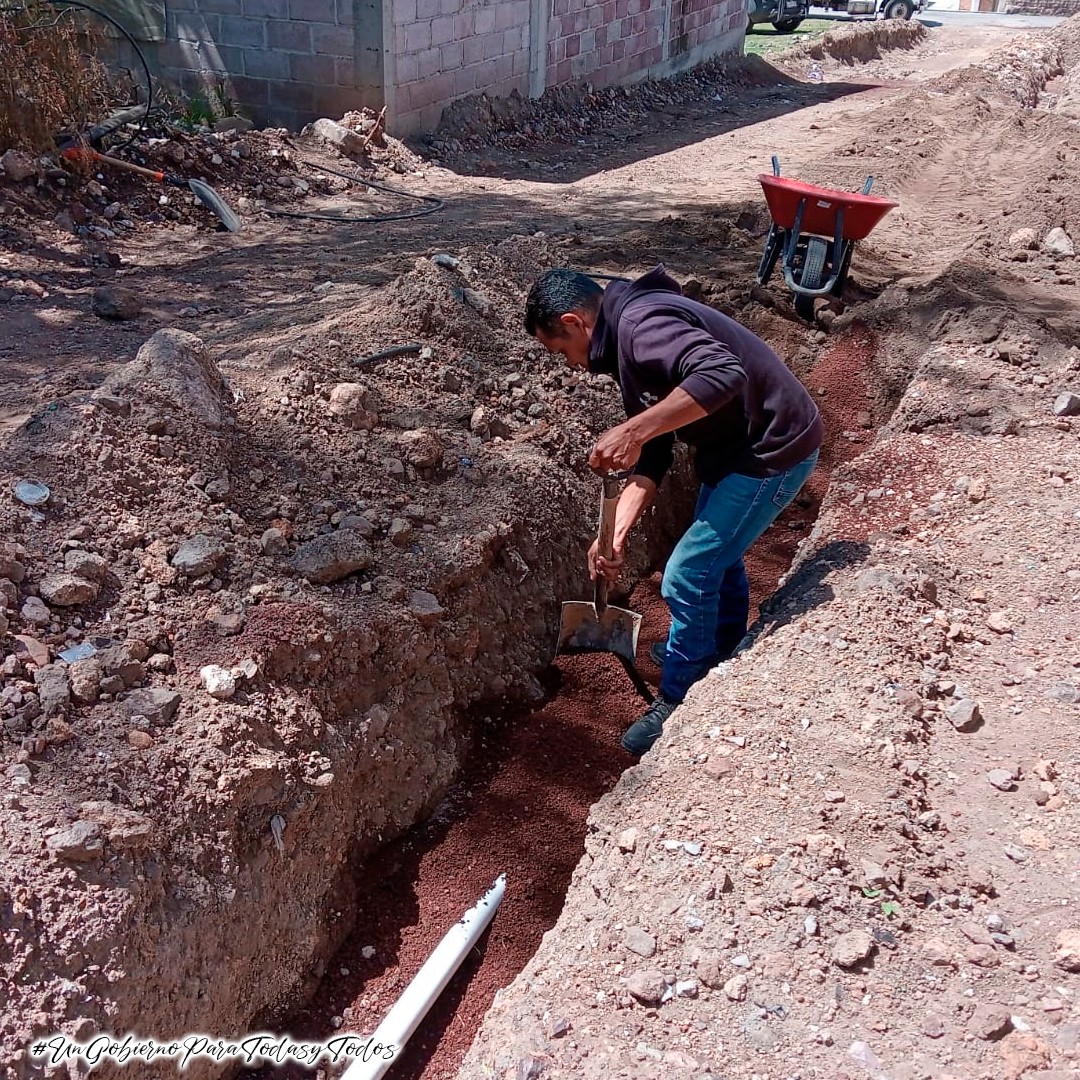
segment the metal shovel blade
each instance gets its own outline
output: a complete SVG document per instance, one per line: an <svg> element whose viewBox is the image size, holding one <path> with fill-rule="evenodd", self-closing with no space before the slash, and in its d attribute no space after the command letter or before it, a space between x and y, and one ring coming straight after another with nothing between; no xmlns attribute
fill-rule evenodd
<svg viewBox="0 0 1080 1080"><path fill-rule="evenodd" d="M215 213L226 229L232 232L238 232L243 227L240 219L215 189L204 182L193 178L188 180L188 185L201 203Z"/></svg>
<svg viewBox="0 0 1080 1080"><path fill-rule="evenodd" d="M581 652L611 652L633 663L635 659L642 616L629 610L607 605L599 615L595 603L586 601L563 602L558 649L558 653Z"/></svg>

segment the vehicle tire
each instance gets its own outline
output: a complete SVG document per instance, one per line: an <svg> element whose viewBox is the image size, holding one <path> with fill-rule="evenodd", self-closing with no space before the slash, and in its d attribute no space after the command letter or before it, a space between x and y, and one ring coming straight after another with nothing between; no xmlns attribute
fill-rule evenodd
<svg viewBox="0 0 1080 1080"><path fill-rule="evenodd" d="M914 13L915 7L911 0L886 0L882 8L884 18L889 19L893 19L910 20Z"/></svg>
<svg viewBox="0 0 1080 1080"><path fill-rule="evenodd" d="M803 18L795 18L777 21L774 21L772 24L776 31L782 33L792 33L802 22ZM892 0L893 4L902 0Z"/></svg>

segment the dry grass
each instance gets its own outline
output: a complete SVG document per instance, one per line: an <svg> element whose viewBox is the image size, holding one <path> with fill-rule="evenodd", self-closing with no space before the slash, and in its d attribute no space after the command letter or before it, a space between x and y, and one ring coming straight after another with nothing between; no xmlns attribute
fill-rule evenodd
<svg viewBox="0 0 1080 1080"><path fill-rule="evenodd" d="M59 131L78 131L104 116L110 103L109 74L99 58L103 36L74 9L32 2L18 7L4 6L5 0L0 0L0 152L11 147L38 153L52 148Z"/></svg>

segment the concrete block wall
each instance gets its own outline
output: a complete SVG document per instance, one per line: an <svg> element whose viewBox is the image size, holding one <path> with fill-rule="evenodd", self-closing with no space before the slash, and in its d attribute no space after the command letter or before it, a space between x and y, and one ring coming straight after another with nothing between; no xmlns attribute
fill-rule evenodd
<svg viewBox="0 0 1080 1080"><path fill-rule="evenodd" d="M1063 17L1067 18L1080 13L1080 0L1006 0L1004 8L1008 13Z"/></svg>
<svg viewBox="0 0 1080 1080"><path fill-rule="evenodd" d="M242 111L257 122L296 128L320 115L338 116L363 104L364 90L357 77L357 39L354 0L168 0L166 41L148 48L162 74L188 93L222 92L243 106Z"/></svg>
<svg viewBox="0 0 1080 1080"><path fill-rule="evenodd" d="M338 116L350 109L387 106L390 131L400 135L434 129L446 103L480 91L500 97L515 91L536 98L548 87L583 78L598 86L672 74L719 53L739 51L745 27L745 0L169 0L166 41L147 48L163 76L190 92L220 88L258 122L297 128L321 115Z"/></svg>

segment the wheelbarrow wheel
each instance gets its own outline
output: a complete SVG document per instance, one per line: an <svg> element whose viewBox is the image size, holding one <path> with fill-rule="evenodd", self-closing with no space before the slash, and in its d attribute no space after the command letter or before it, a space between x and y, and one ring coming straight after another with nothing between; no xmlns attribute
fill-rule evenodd
<svg viewBox="0 0 1080 1080"><path fill-rule="evenodd" d="M820 287L823 276L827 252L827 243L819 237L809 237L804 255L802 269L797 283L808 289L816 289ZM815 297L796 292L794 304L797 315L808 321L813 321Z"/></svg>
<svg viewBox="0 0 1080 1080"><path fill-rule="evenodd" d="M771 226L767 236L765 246L759 266L756 279L759 285L764 285L771 276L778 260L783 244L783 233L775 223Z"/></svg>

